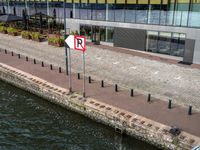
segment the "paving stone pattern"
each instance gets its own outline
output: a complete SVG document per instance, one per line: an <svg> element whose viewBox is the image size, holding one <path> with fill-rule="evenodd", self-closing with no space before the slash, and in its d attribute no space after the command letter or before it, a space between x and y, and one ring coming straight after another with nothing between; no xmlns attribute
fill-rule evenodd
<svg viewBox="0 0 200 150"><path fill-rule="evenodd" d="M136 56L129 55L111 51L106 49L99 48L88 45L86 55L86 73L94 78L98 80L104 80L112 84L117 83L121 86L125 88L133 88L140 92L145 94L150 93L155 97L165 100L172 99L174 104L176 103L187 106L191 104L196 110L200 110L200 105L199 101L200 95L200 70L192 68L179 66L178 65L165 63ZM11 50L17 53L44 61L50 64L53 64L65 68L65 55L64 48L56 48L47 44L47 42L38 43L33 41L22 39L20 36L16 37L0 34L0 48ZM72 72L82 72L82 53L78 51L71 50L72 66Z"/></svg>

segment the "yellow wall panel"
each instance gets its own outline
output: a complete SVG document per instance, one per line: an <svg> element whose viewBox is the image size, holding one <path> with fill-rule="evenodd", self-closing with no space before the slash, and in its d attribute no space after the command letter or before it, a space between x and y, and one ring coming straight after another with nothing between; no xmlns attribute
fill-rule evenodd
<svg viewBox="0 0 200 150"><path fill-rule="evenodd" d="M163 0L162 3L163 4L168 4L168 0Z"/></svg>
<svg viewBox="0 0 200 150"><path fill-rule="evenodd" d="M81 0L81 3L88 3L88 0Z"/></svg>
<svg viewBox="0 0 200 150"><path fill-rule="evenodd" d="M105 0L97 0L97 2L101 4L105 4Z"/></svg>
<svg viewBox="0 0 200 150"><path fill-rule="evenodd" d="M107 0L107 3L112 4L116 3L115 2L115 0Z"/></svg>
<svg viewBox="0 0 200 150"><path fill-rule="evenodd" d="M138 0L138 4L148 4L148 0Z"/></svg>
<svg viewBox="0 0 200 150"><path fill-rule="evenodd" d="M150 4L161 4L161 0L150 0Z"/></svg>
<svg viewBox="0 0 200 150"><path fill-rule="evenodd" d="M74 3L80 3L80 0L74 0Z"/></svg>
<svg viewBox="0 0 200 150"><path fill-rule="evenodd" d="M96 0L89 0L89 3L96 3Z"/></svg>
<svg viewBox="0 0 200 150"><path fill-rule="evenodd" d="M136 0L127 0L127 4L136 4Z"/></svg>
<svg viewBox="0 0 200 150"><path fill-rule="evenodd" d="M116 3L119 4L125 4L125 0L116 0Z"/></svg>
<svg viewBox="0 0 200 150"><path fill-rule="evenodd" d="M191 1L189 0L178 0L178 3L189 3Z"/></svg>
<svg viewBox="0 0 200 150"><path fill-rule="evenodd" d="M66 0L67 3L72 3L72 0Z"/></svg>

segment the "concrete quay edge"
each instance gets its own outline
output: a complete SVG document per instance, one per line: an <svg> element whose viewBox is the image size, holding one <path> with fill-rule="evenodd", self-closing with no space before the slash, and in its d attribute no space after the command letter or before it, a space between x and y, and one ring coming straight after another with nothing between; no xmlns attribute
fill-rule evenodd
<svg viewBox="0 0 200 150"><path fill-rule="evenodd" d="M68 89L62 88L42 79L25 72L2 63L0 63L0 80L2 80L17 87L39 96L51 102L59 105L63 107L81 114L89 118L114 128L119 131L126 134L149 143L163 149L189 150L197 145L200 145L200 137L194 136L189 133L182 131L180 135L174 136L168 132L171 127L154 121L138 115L116 107L103 103L91 98L83 98L82 95L76 92L70 93Z"/></svg>

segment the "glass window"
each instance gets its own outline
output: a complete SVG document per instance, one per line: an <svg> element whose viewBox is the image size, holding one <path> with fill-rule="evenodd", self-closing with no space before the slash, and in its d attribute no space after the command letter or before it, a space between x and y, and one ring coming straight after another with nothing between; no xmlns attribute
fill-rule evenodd
<svg viewBox="0 0 200 150"><path fill-rule="evenodd" d="M120 22L124 22L124 17L125 19L124 14L125 11L124 10L125 5L123 4L116 4L115 7L115 21Z"/></svg>
<svg viewBox="0 0 200 150"><path fill-rule="evenodd" d="M158 40L158 32L154 31L148 31L147 34L147 51L154 52L156 53L158 49L158 42L157 44Z"/></svg>
<svg viewBox="0 0 200 150"><path fill-rule="evenodd" d="M113 42L113 40L114 28L112 27L106 27L106 42Z"/></svg>
<svg viewBox="0 0 200 150"><path fill-rule="evenodd" d="M200 16L200 3L193 3L191 7L191 10L189 16L189 26L192 27L200 27L200 18L199 20Z"/></svg>
<svg viewBox="0 0 200 150"><path fill-rule="evenodd" d="M148 17L148 15L149 5L143 4L139 5L137 5L136 16L136 22L139 23L147 23Z"/></svg>
<svg viewBox="0 0 200 150"><path fill-rule="evenodd" d="M80 19L89 19L88 16L88 10L90 9L90 5L86 3L81 3L80 6Z"/></svg>
<svg viewBox="0 0 200 150"><path fill-rule="evenodd" d="M166 25L167 23L167 10L168 6L166 5L161 5L160 16L160 24L162 25Z"/></svg>
<svg viewBox="0 0 200 150"><path fill-rule="evenodd" d="M115 14L114 16L115 9L115 5L113 4L108 4L108 21L114 21L115 19Z"/></svg>
<svg viewBox="0 0 200 150"><path fill-rule="evenodd" d="M78 11L80 11L79 7L80 9L80 4L77 3L73 5L75 5L75 18L78 19L80 18L80 12Z"/></svg>
<svg viewBox="0 0 200 150"><path fill-rule="evenodd" d="M106 5L104 4L97 4L96 9L96 19L99 20L105 20L106 16Z"/></svg>
<svg viewBox="0 0 200 150"><path fill-rule="evenodd" d="M125 14L125 22L137 22L135 21L136 19L136 7L137 9L136 5L132 4L134 5L128 4L130 5L126 5Z"/></svg>
<svg viewBox="0 0 200 150"><path fill-rule="evenodd" d="M86 36L87 39L91 40L91 35L92 33L91 26L85 25L80 25L80 35Z"/></svg>
<svg viewBox="0 0 200 150"><path fill-rule="evenodd" d="M158 4L156 5L149 5L149 14L148 23L151 24L159 24L160 16L160 5Z"/></svg>
<svg viewBox="0 0 200 150"><path fill-rule="evenodd" d="M160 32L158 40L158 52L162 54L166 54L170 55L170 51L171 41L171 33L167 32Z"/></svg>

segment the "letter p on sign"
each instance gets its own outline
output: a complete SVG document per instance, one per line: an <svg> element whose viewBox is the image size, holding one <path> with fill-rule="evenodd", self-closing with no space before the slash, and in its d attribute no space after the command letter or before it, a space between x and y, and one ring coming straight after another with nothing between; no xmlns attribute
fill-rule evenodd
<svg viewBox="0 0 200 150"><path fill-rule="evenodd" d="M86 40L85 36L74 36L74 49L82 51L85 51L86 49Z"/></svg>

